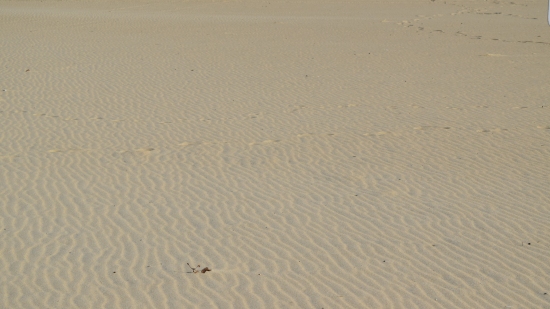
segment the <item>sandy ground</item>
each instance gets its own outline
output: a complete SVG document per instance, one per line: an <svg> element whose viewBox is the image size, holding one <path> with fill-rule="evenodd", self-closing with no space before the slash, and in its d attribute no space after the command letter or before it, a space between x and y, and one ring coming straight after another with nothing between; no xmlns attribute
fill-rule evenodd
<svg viewBox="0 0 550 309"><path fill-rule="evenodd" d="M550 308L550 29L545 1L422 0L380 1L357 0L271 1L10 1L0 0L0 308ZM193 274L186 263L212 268L211 272Z"/></svg>

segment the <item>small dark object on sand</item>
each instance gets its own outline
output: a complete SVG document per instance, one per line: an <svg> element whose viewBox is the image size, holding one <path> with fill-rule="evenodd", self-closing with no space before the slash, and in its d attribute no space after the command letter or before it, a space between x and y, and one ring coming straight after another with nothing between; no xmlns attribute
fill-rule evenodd
<svg viewBox="0 0 550 309"><path fill-rule="evenodd" d="M211 269L207 267L206 267L201 270L199 269L200 267L200 265L197 265L195 268L191 267L189 263L186 264L191 268L193 273L198 273L200 271L202 273L206 273L208 271L212 271L212 269Z"/></svg>

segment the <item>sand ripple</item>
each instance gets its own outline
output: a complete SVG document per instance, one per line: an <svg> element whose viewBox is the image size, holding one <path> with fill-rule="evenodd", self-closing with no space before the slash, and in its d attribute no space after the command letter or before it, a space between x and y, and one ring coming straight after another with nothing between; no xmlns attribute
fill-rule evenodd
<svg viewBox="0 0 550 309"><path fill-rule="evenodd" d="M250 1L234 4L166 1L155 4L116 2L102 4L49 2L45 5L6 2L7 9L0 12L2 75L0 98L0 232L1 308L545 308L549 306L549 188L548 71L547 44L550 38L530 17L541 7L527 1L514 16L515 5L502 3L501 14L484 1L437 3L414 2L401 9L386 3L268 4ZM191 274L188 263L214 269L206 274ZM518 24L530 30L525 34L514 32ZM493 30L478 25L493 24Z"/></svg>

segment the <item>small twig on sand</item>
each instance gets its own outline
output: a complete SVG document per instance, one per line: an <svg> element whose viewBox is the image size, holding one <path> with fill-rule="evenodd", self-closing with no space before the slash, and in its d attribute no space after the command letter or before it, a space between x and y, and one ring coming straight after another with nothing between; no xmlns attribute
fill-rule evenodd
<svg viewBox="0 0 550 309"><path fill-rule="evenodd" d="M206 267L201 270L199 269L200 267L200 265L197 265L195 268L191 267L189 263L186 264L191 268L193 273L198 273L200 271L202 273L206 273L208 271L212 271L212 269L211 269L207 267Z"/></svg>
<svg viewBox="0 0 550 309"><path fill-rule="evenodd" d="M201 266L199 265L198 264L195 268L191 267L189 263L186 264L191 268L193 273L199 272L197 271L199 270L195 270Z"/></svg>

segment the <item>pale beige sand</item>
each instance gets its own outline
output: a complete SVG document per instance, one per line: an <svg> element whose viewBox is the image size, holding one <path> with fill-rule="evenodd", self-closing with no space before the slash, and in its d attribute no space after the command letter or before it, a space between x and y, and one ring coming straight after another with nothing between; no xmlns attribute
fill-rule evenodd
<svg viewBox="0 0 550 309"><path fill-rule="evenodd" d="M407 1L153 1L0 1L0 274L0 308L550 308L550 242L550 28L546 23L546 1L419 0ZM192 275L186 263L211 267L213 272Z"/></svg>

